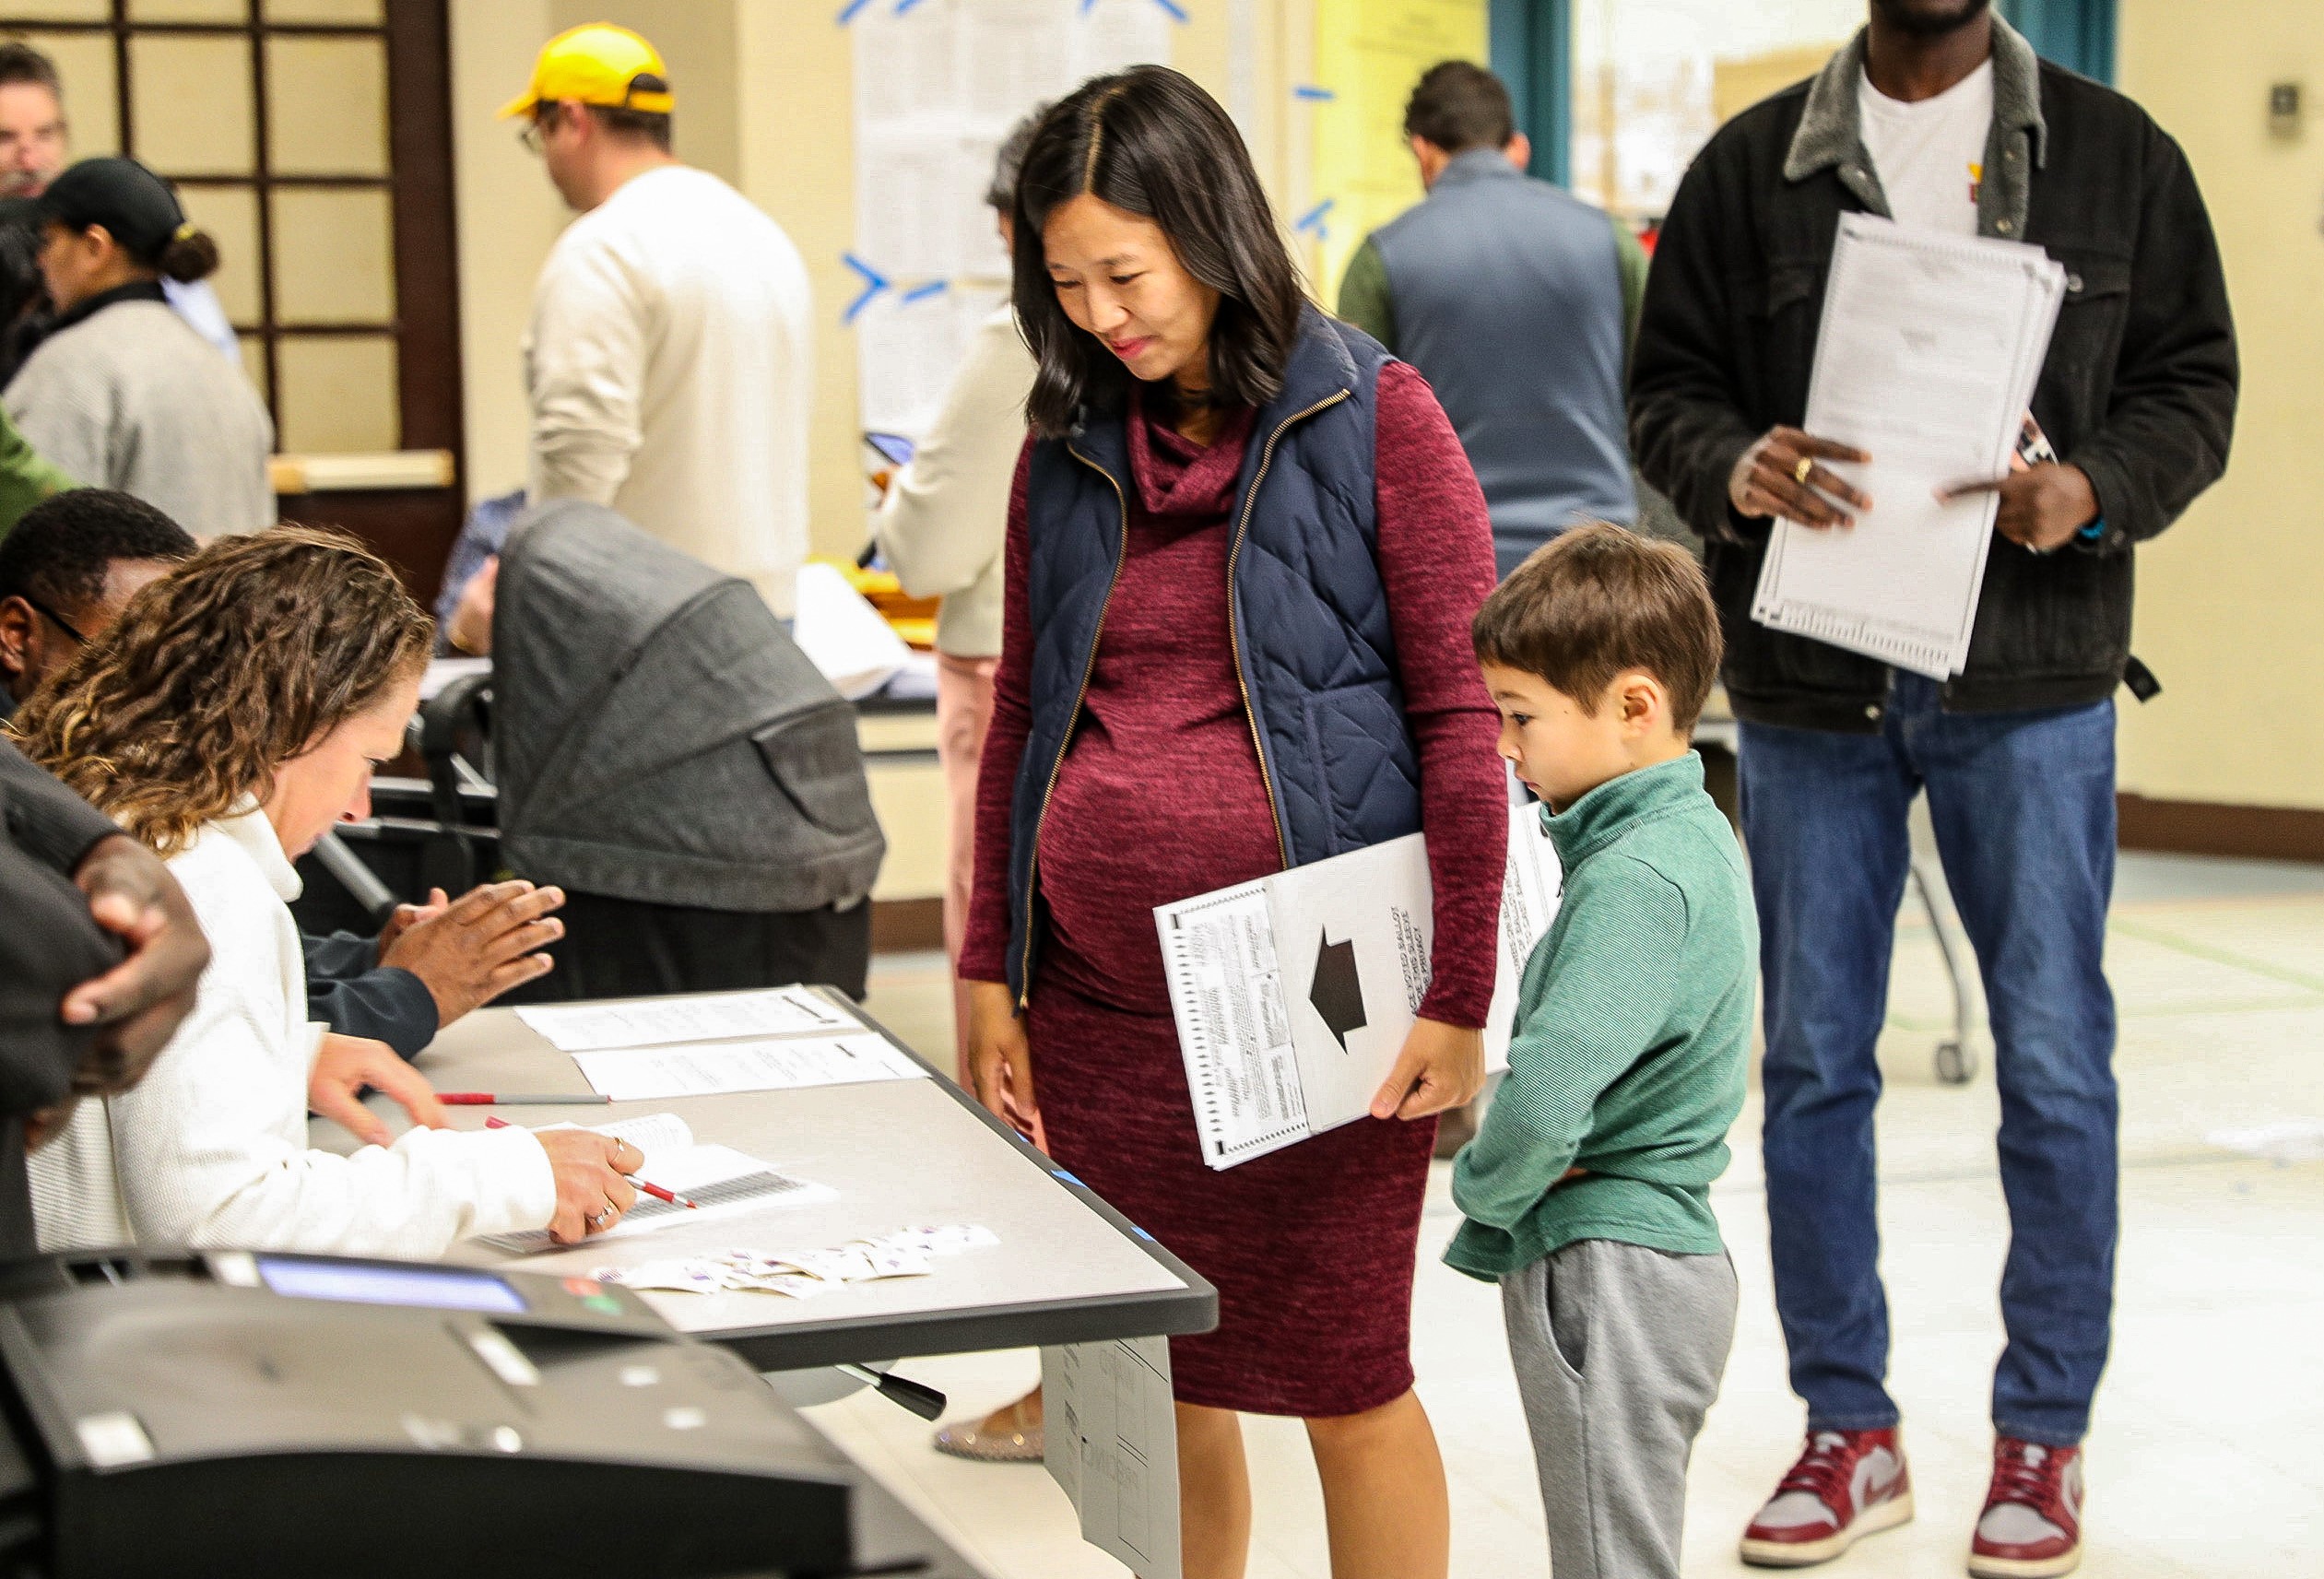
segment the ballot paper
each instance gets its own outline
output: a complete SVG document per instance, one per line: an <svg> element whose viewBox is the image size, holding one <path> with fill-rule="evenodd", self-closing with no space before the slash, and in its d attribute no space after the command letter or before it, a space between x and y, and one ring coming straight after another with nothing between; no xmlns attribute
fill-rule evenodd
<svg viewBox="0 0 2324 1579"><path fill-rule="evenodd" d="M1433 894L1423 835L1415 834L1155 909L1164 964L1206 1163L1221 1170L1367 1115L1374 1093L1392 1070L1428 986L1433 933ZM1505 1069L1517 987L1525 962L1554 916L1560 888L1559 864L1540 825L1540 806L1512 807L1496 945L1496 985L1485 1033L1488 1069Z"/></svg>
<svg viewBox="0 0 2324 1579"><path fill-rule="evenodd" d="M1120 1561L1141 1579L1181 1579L1180 1519L1174 1419L1168 1338L1150 1337L1044 1348L1042 1389L1045 1424L1044 1465L1077 1509L1083 1538Z"/></svg>
<svg viewBox="0 0 2324 1579"><path fill-rule="evenodd" d="M1964 667L1999 501L1989 490L1940 502L1941 489L2006 474L2066 290L2064 269L2036 246L1926 231L1865 214L1842 216L1825 296L1804 425L1809 432L1871 454L1870 464L1823 463L1872 499L1851 529L1813 529L1780 520L1772 531L1752 609L1754 619L1943 680Z"/></svg>
<svg viewBox="0 0 2324 1579"><path fill-rule="evenodd" d="M604 1003L517 1007L520 1020L560 1051L578 1053L605 1048L649 1047L702 1041L865 1030L861 1020L810 988L797 984L753 992L665 996Z"/></svg>
<svg viewBox="0 0 2324 1579"><path fill-rule="evenodd" d="M841 1037L813 1037L586 1051L574 1054L572 1058L596 1092L615 1102L662 1100L676 1097L814 1087L925 1078L928 1070L880 1034L865 1032Z"/></svg>
<svg viewBox="0 0 2324 1579"><path fill-rule="evenodd" d="M665 1112L587 1126L555 1125L543 1129L584 1127L630 1142L644 1159L633 1178L659 1185L697 1204L690 1208L640 1192L635 1202L610 1229L591 1236L591 1243L647 1233L680 1221L694 1223L776 1205L801 1206L837 1198L830 1188L782 1173L766 1162L724 1146L697 1142L690 1127L678 1116ZM560 1248L544 1229L480 1237L479 1243L514 1255Z"/></svg>

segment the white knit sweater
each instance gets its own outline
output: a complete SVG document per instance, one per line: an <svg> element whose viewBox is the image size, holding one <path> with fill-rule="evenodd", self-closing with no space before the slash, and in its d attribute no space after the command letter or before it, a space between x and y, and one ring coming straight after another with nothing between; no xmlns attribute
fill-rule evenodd
<svg viewBox="0 0 2324 1579"><path fill-rule="evenodd" d="M265 815L254 809L209 823L169 866L195 909L214 952L192 1013L136 1090L104 1102L84 1101L65 1132L29 1161L41 1247L44 1251L124 1244L221 1246L431 1258L461 1237L544 1227L553 1215L556 1187L546 1152L525 1128L462 1133L414 1129L390 1148L367 1147L348 1157L308 1148L306 1094L310 1069L324 1027L306 1021L303 959L289 903L300 883Z"/></svg>
<svg viewBox="0 0 2324 1579"><path fill-rule="evenodd" d="M675 165L638 173L565 230L540 272L524 357L532 417L528 492L533 502L572 497L610 506L648 534L724 572L750 580L779 616L793 613L796 577L808 551L808 437L812 401L812 297L803 260L783 230L747 199L708 172Z"/></svg>

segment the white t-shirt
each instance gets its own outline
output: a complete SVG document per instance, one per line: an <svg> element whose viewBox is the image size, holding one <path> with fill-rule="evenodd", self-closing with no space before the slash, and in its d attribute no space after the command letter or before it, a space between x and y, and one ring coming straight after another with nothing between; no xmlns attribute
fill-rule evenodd
<svg viewBox="0 0 2324 1579"><path fill-rule="evenodd" d="M1866 76L1859 80L1859 116L1862 140L1886 194L1893 218L1903 224L1967 236L1977 234L1977 200L1995 103L1992 65L1990 59L1942 94L1917 102L1898 101L1880 92Z"/></svg>
<svg viewBox="0 0 2324 1579"><path fill-rule="evenodd" d="M807 271L794 244L773 220L723 182L702 171L675 164L636 175L564 230L539 276L525 362L533 414L528 492L533 501L574 497L610 506L648 534L724 572L749 579L778 615L791 615L796 578L808 548L808 429L811 407L812 300Z"/></svg>

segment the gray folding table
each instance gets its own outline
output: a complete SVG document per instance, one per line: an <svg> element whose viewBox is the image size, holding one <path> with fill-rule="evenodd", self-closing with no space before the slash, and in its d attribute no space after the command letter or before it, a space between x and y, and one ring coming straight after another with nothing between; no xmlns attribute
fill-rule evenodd
<svg viewBox="0 0 2324 1579"><path fill-rule="evenodd" d="M833 1198L731 1214L520 1258L526 1271L574 1272L739 1249L819 1248L917 1226L974 1224L992 1231L999 1244L938 1259L933 1276L858 1282L806 1301L759 1291L708 1294L647 1291L643 1296L679 1330L726 1345L763 1372L922 1355L1203 1332L1217 1324L1217 1294L1209 1284L932 1069L927 1078L596 1105L451 1109L454 1125L480 1128L489 1114L529 1125L565 1121L585 1124L662 1111L684 1118L698 1141L726 1145L835 1193ZM588 1093L578 1066L506 1009L484 1009L444 1031L417 1063L439 1090ZM472 1242L455 1247L447 1259L490 1265L511 1257ZM351 1150L346 1132L318 1119L314 1144ZM838 994L828 995L901 1048L903 1044Z"/></svg>

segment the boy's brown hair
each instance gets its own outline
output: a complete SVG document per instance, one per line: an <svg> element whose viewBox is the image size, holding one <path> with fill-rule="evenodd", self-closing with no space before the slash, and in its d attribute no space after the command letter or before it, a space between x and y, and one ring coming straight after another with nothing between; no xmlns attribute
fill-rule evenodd
<svg viewBox="0 0 2324 1579"><path fill-rule="evenodd" d="M1684 549L1602 522L1571 527L1533 553L1486 599L1472 621L1472 640L1479 661L1533 674L1590 713L1617 676L1637 669L1659 680L1668 693L1674 727L1682 736L1691 735L1714 685L1724 648L1717 616L1701 569Z"/></svg>

